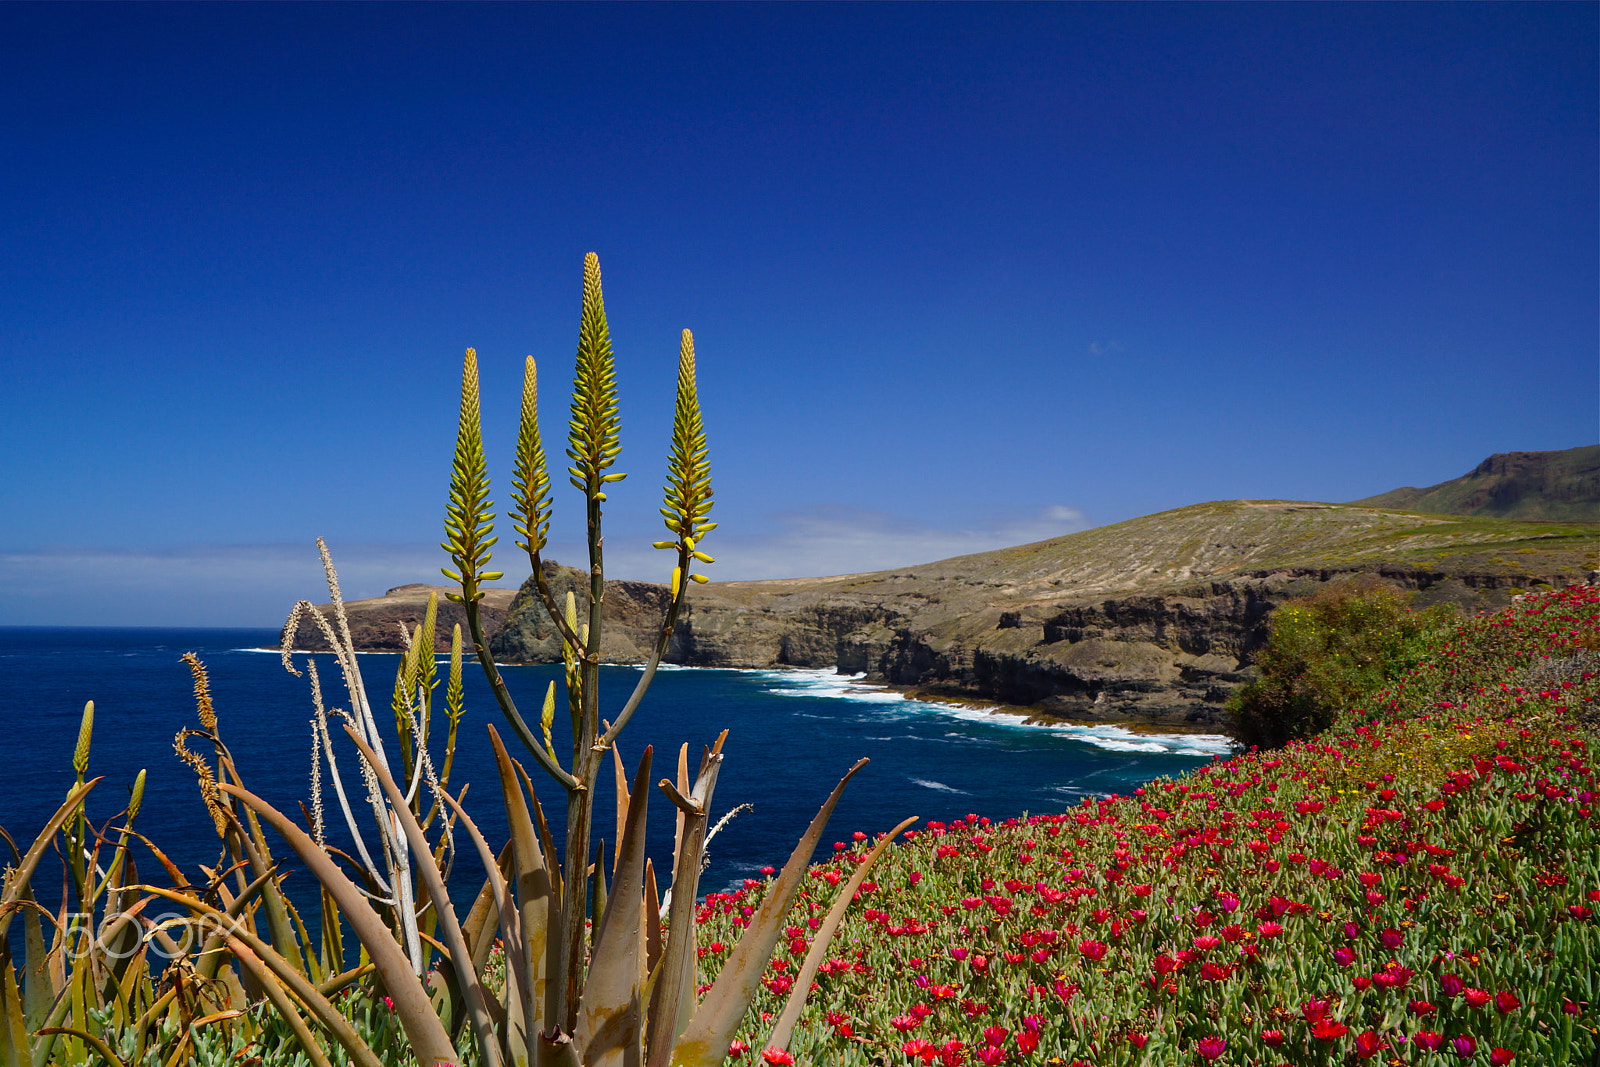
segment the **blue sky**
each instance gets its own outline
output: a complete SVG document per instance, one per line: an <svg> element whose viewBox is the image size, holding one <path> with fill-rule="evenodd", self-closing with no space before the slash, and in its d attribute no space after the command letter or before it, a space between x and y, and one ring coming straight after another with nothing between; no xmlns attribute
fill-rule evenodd
<svg viewBox="0 0 1600 1067"><path fill-rule="evenodd" d="M1597 440L1598 14L1594 4L728 6L0 5L0 624L275 625L296 597L320 598L313 537L328 537L354 597L435 575L462 349L479 350L496 499L505 501L522 357L540 360L546 439L562 438L584 252L599 252L619 367L625 449L607 532L614 576L659 577L654 540L679 329L694 329L718 502L714 578L862 571L1017 543L1206 500L1237 497L1342 500L1458 476L1494 451L1568 448ZM555 557L577 560L580 513L571 491L558 495Z"/></svg>

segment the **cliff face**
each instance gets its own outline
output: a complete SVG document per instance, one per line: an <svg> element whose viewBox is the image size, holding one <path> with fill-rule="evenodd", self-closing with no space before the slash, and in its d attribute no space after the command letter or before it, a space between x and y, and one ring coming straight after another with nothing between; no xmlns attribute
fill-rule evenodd
<svg viewBox="0 0 1600 1067"><path fill-rule="evenodd" d="M1328 583L1369 575L1417 592L1419 604L1449 601L1474 609L1502 606L1515 590L1584 580L1596 524L1530 524L1478 519L1457 521L1334 505L1244 501L1196 506L1040 543L892 572L792 581L717 583L691 589L666 659L693 666L835 668L947 698L982 699L1027 706L1064 719L1218 726L1227 694L1248 677L1272 609ZM649 582L608 582L608 623L603 650L612 662L639 662L648 654L667 601L667 589ZM501 661L544 662L558 658L559 648L542 606L524 589L490 646ZM587 604L583 574L547 564L558 598L574 587L580 610Z"/></svg>
<svg viewBox="0 0 1600 1067"><path fill-rule="evenodd" d="M346 614L356 648L365 651L401 651L405 646L401 630L412 631L422 622L430 592L438 596L434 648L448 650L453 626L462 625L464 642L470 653L470 638L466 633L466 620L460 606L447 600L446 593L459 591L458 587L411 584L389 589L384 596L345 602ZM480 608L480 618L487 634L493 634L503 622L517 593L506 589L487 589ZM310 651L326 650L328 645L314 619L301 618L295 634L295 648ZM322 604L317 609L332 622L332 604Z"/></svg>

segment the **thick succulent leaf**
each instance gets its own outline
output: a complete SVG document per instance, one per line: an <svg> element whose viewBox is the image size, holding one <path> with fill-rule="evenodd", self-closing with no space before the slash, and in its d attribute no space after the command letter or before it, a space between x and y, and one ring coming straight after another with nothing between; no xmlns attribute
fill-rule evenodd
<svg viewBox="0 0 1600 1067"><path fill-rule="evenodd" d="M51 817L17 867L5 873L4 893L0 895L0 943L5 943L14 909L9 906L19 900L30 884L32 876L45 852L64 823L77 812L85 797L103 779L98 777L73 788L63 803Z"/></svg>
<svg viewBox="0 0 1600 1067"><path fill-rule="evenodd" d="M688 1026L694 1008L697 979L697 925L695 918L698 884L710 805L722 761L719 751L705 758L689 799L692 812L679 807L681 833L675 858L667 942L651 995L648 1041L649 1067L666 1067L676 1038ZM686 745L680 756L680 780L687 791Z"/></svg>
<svg viewBox="0 0 1600 1067"><path fill-rule="evenodd" d="M72 1027L50 1027L40 1032L49 1035L69 1035L84 1041L95 1053L118 1067L128 1067L125 1063L100 1036Z"/></svg>
<svg viewBox="0 0 1600 1067"><path fill-rule="evenodd" d="M548 981L548 954L553 932L560 929L561 915L538 832L530 815L523 789L525 779L509 756L492 724L488 728L498 768L511 837L514 858L515 888L523 941L523 955L528 967L529 996L538 1010L528 1015L533 1020L552 1018L554 989Z"/></svg>
<svg viewBox="0 0 1600 1067"><path fill-rule="evenodd" d="M646 747L637 770L611 898L598 931L580 1002L575 1036L585 1067L636 1067L641 1058L643 1013L640 983L640 951L645 839L651 748Z"/></svg>
<svg viewBox="0 0 1600 1067"><path fill-rule="evenodd" d="M361 892L320 847L289 818L252 792L231 784L221 784L218 788L242 801L268 822L290 845L313 875L331 892L372 961L388 993L419 1063L426 1067L441 1063L459 1063L459 1059L425 992L412 970L410 960Z"/></svg>
<svg viewBox="0 0 1600 1067"><path fill-rule="evenodd" d="M815 935L812 944L798 973L786 1005L767 1043L768 1048L785 1049L803 1008L818 969L826 956L832 939L856 893L881 855L898 835L919 818L914 816L906 819L878 841L844 886Z"/></svg>
<svg viewBox="0 0 1600 1067"><path fill-rule="evenodd" d="M672 1063L678 1067L711 1067L722 1063L734 1032L752 1000L814 850L847 783L869 760L862 758L846 773L819 811L766 896L674 1050Z"/></svg>
<svg viewBox="0 0 1600 1067"><path fill-rule="evenodd" d="M358 1067L383 1067L382 1063L356 1032L350 1023L302 973L243 924L233 922L227 914L192 896L160 887L146 885L139 888L181 905L198 914L216 921L230 952L248 969L245 958L250 957L263 966L299 1000L346 1051ZM441 1063L455 1063L460 1061L433 1054L429 1059L417 1058L433 1067ZM386 982L385 987L399 1011L400 992ZM237 787L228 787L248 803L259 800ZM440 1025L429 1007L428 1013L435 1026ZM270 814L262 812L269 822L273 821ZM412 982L420 990L420 986L413 977ZM408 1038L413 1030L407 1028ZM393 950L398 957L398 946ZM410 975L408 965L405 974Z"/></svg>
<svg viewBox="0 0 1600 1067"><path fill-rule="evenodd" d="M538 1005L530 988L519 915L507 882L489 845L478 828L455 799L444 793L445 801L457 815L478 852L488 874L488 882L494 895L495 911L500 921L501 937L506 959L506 1011L508 1022L505 1045L511 1061L520 1065L528 1062L531 1035L537 1029Z"/></svg>
<svg viewBox="0 0 1600 1067"><path fill-rule="evenodd" d="M22 896L23 912L24 939L23 997L26 1022L30 1031L36 1030L43 1025L59 990L51 980L51 962L44 941L40 909L26 905L33 903L30 890Z"/></svg>
<svg viewBox="0 0 1600 1067"><path fill-rule="evenodd" d="M647 858L645 868L645 885L642 917L644 922L646 955L644 969L646 974L653 973L660 959L664 947L662 926L660 918L660 901L657 883L652 861Z"/></svg>
<svg viewBox="0 0 1600 1067"><path fill-rule="evenodd" d="M485 1067L498 1067L502 1062L494 1027L486 1006L486 993L471 963L471 956L438 867L430 860L431 846L406 800L404 792L373 751L353 728L346 724L345 729L378 780L389 800L390 807L412 850L421 860L417 865L418 874L435 906L433 910L438 919L455 976L463 993Z"/></svg>
<svg viewBox="0 0 1600 1067"><path fill-rule="evenodd" d="M18 988L13 970L5 954L0 954L0 1003L0 1067L31 1067L29 1031L25 1019L21 992Z"/></svg>
<svg viewBox="0 0 1600 1067"><path fill-rule="evenodd" d="M332 1067L331 1062L309 1029L291 997L263 962L245 945L235 943L231 948L231 953L241 966L251 974L273 1005L279 1017L290 1027L312 1067ZM196 1027L211 1021L237 1017L241 1012L222 1012L196 1021Z"/></svg>

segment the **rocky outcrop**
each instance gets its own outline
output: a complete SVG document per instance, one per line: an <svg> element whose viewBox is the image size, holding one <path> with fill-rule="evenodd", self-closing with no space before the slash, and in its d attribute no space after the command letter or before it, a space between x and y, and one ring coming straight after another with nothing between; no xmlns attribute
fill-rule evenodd
<svg viewBox="0 0 1600 1067"><path fill-rule="evenodd" d="M452 628L459 624L463 629L463 639L470 649L470 638L466 633L466 621L461 606L447 600L446 593L459 592L458 587L409 584L389 589L383 596L345 602L346 614L356 648L365 651L401 651L406 645L401 629L411 632L422 622L430 594L438 596L434 648L442 650L449 649ZM480 607L480 616L487 635L494 633L503 624L517 591L502 589L487 589ZM295 633L295 648L309 651L325 650L329 645L313 619L302 618ZM317 607L331 622L334 609L330 603Z"/></svg>

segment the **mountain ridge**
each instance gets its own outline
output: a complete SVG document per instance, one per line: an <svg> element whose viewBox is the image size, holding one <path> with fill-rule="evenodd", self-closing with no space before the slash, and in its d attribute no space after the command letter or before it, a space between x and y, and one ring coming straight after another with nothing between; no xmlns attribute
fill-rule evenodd
<svg viewBox="0 0 1600 1067"><path fill-rule="evenodd" d="M1362 506L1397 508L1420 512L1507 518L1600 521L1600 444L1556 451L1495 453L1463 476L1425 488L1405 486L1351 503Z"/></svg>

